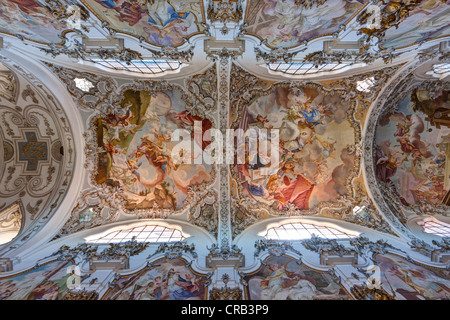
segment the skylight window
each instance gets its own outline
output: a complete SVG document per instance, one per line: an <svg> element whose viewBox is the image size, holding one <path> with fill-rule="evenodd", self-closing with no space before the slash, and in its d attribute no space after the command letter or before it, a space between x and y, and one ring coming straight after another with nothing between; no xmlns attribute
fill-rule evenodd
<svg viewBox="0 0 450 320"><path fill-rule="evenodd" d="M312 63L302 62L292 62L290 63L268 63L267 66L271 71L277 72L281 72L286 74L295 75L301 75L318 73L323 72L327 72L339 70L346 67L351 65L351 63L329 63L323 64L316 66Z"/></svg>
<svg viewBox="0 0 450 320"><path fill-rule="evenodd" d="M92 239L87 239L87 242L97 244L121 243L128 241L135 237L136 241L141 242L149 242L153 243L170 242L181 241L188 237L179 230L159 225L147 225L145 226L141 226L128 229L117 230L101 236L99 237L95 237Z"/></svg>
<svg viewBox="0 0 450 320"><path fill-rule="evenodd" d="M356 233L350 233L342 231L336 228L325 226L303 223L289 223L279 226L268 229L264 237L270 240L298 240L309 239L313 234L319 237L327 239L347 239L356 237L360 234Z"/></svg>
<svg viewBox="0 0 450 320"><path fill-rule="evenodd" d="M162 73L168 71L174 71L180 69L182 64L180 61L172 60L158 59L154 59L132 60L129 63L124 61L111 59L92 59L91 61L106 68L116 70L126 71L135 73L146 74L155 74Z"/></svg>
<svg viewBox="0 0 450 320"><path fill-rule="evenodd" d="M433 217L428 217L423 220L419 222L418 221L418 225L422 226L425 233L433 234L438 236L445 237L450 237L450 225L441 221L440 221Z"/></svg>

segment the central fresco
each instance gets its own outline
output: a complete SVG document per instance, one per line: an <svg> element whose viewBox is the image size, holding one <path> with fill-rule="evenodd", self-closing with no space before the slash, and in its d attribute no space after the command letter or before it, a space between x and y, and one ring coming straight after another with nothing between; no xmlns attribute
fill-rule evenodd
<svg viewBox="0 0 450 320"><path fill-rule="evenodd" d="M179 129L187 130L193 134L195 120L201 122L203 132L212 127L211 121L192 114L186 109L186 104L181 97L182 93L178 90L164 91L153 93L143 90L128 90L123 93L122 112L107 114L96 119L97 136L98 146L104 150L98 157L98 170L94 178L96 183L120 188L122 195L126 202L125 206L128 210L156 208L179 210L188 196L188 186L199 185L212 181L211 166L204 164L175 163L171 156L172 150L178 142L171 141L171 135L174 130ZM193 140L203 150L207 147L208 142Z"/></svg>
<svg viewBox="0 0 450 320"><path fill-rule="evenodd" d="M349 193L346 182L353 170L356 155L350 151L355 142L355 131L347 116L352 103L342 99L339 95L324 91L318 86L307 86L293 90L283 86L276 86L256 98L242 111L238 128L245 130L256 128L274 129L279 130L279 148L280 152L278 170L272 172L268 175L261 175L261 169L270 165L263 165L259 160L254 164L249 163L236 165L235 170L242 188L242 194L246 197L257 201L275 210L286 210L292 208L298 210L305 210L312 209L320 203L336 201L340 197Z"/></svg>

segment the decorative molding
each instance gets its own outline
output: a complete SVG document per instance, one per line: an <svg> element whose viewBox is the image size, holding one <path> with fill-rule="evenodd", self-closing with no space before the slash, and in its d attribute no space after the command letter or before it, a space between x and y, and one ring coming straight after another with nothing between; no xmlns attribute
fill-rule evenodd
<svg viewBox="0 0 450 320"><path fill-rule="evenodd" d="M227 260L231 258L232 257L238 257L242 256L241 249L235 245L230 246L232 247L227 247L223 246L219 248L218 244L214 244L210 247L207 247L208 251L209 249L209 254L207 258L208 260L208 257L213 258L220 258L223 260Z"/></svg>
<svg viewBox="0 0 450 320"><path fill-rule="evenodd" d="M372 63L378 59L382 59L385 64L390 64L396 58L403 53L395 53L391 51L387 50L383 51L379 51L375 53L369 52L366 47L362 52L358 53L347 51L327 53L323 51L319 51L313 52L309 54L304 57L303 62L308 62L314 64L315 67L325 64L349 62L351 64L360 63L364 63L368 64Z"/></svg>
<svg viewBox="0 0 450 320"><path fill-rule="evenodd" d="M97 254L98 246L82 243L72 248L66 245L61 246L58 250L48 257L40 260L43 260L52 257L56 257L60 261L64 261L77 258L81 258L82 260L87 261L93 257Z"/></svg>
<svg viewBox="0 0 450 320"><path fill-rule="evenodd" d="M13 73L8 71L0 71L0 97L1 97L7 100L12 103L16 102L18 91L18 86L19 84L15 77Z"/></svg>
<svg viewBox="0 0 450 320"><path fill-rule="evenodd" d="M356 250L347 248L343 245L338 243L336 239L324 239L317 236L313 234L310 239L303 240L302 243L305 248L311 251L319 253L320 257L320 262L322 265L326 265L345 264L349 263L355 266L358 262L358 253Z"/></svg>
<svg viewBox="0 0 450 320"><path fill-rule="evenodd" d="M292 58L300 51L294 52L289 52L284 48L273 49L273 50L269 52L265 52L260 49L259 47L255 47L254 50L256 54L256 59L258 62L261 58L264 62L269 63L276 63L282 61L286 63L288 63L292 62Z"/></svg>
<svg viewBox="0 0 450 320"><path fill-rule="evenodd" d="M189 244L185 241L179 241L172 243L164 243L160 244L155 252L147 257L146 259L150 259L155 256L159 254L163 253L165 258L173 259L181 257L185 253L189 253L193 258L197 258L198 256L195 250L195 244Z"/></svg>
<svg viewBox="0 0 450 320"><path fill-rule="evenodd" d="M94 58L98 58L106 60L115 60L123 62L130 65L133 60L141 60L142 56L139 52L126 48L120 50L100 48L93 48L88 50L84 48L83 44L76 40L74 40L74 44L70 46L64 45L66 44L61 45L53 43L43 48L39 47L39 49L47 54L49 54L54 58L59 55L67 55L68 57L90 61Z"/></svg>
<svg viewBox="0 0 450 320"><path fill-rule="evenodd" d="M77 12L72 11L75 6L79 12L79 17L75 16L74 19L78 18L82 21L86 22L89 19L90 15L89 11L78 3L77 1L73 0L66 0L63 2L59 0L43 0L44 7L48 9L51 14L59 23L63 23L67 24L67 21ZM88 31L85 26L82 30Z"/></svg>
<svg viewBox="0 0 450 320"><path fill-rule="evenodd" d="M391 251L399 251L405 253L406 252L391 245L386 240L380 239L375 242L371 241L366 237L361 236L350 240L350 244L355 247L360 254L364 254L368 250L374 253L385 254Z"/></svg>
<svg viewBox="0 0 450 320"><path fill-rule="evenodd" d="M289 252L291 252L301 257L297 261L300 265L302 257L301 252L293 248L290 242L284 241L285 242L274 240L268 240L257 240L254 246L256 249L254 255L256 257L260 255L262 251L267 251L269 255L277 256L281 256Z"/></svg>
<svg viewBox="0 0 450 320"><path fill-rule="evenodd" d="M9 258L0 258L0 273L7 272L9 272L13 270L13 261Z"/></svg>
<svg viewBox="0 0 450 320"><path fill-rule="evenodd" d="M149 243L145 242L138 242L134 236L131 240L125 242L119 243L112 243L108 245L110 246L92 257L98 260L103 260L107 261L119 258L120 257L124 257L128 258L139 254L143 251L148 247Z"/></svg>
<svg viewBox="0 0 450 320"><path fill-rule="evenodd" d="M194 224L205 229L212 235L216 238L218 233L218 204L217 206L218 199L218 195L214 190L210 190L197 204L189 209L189 221Z"/></svg>
<svg viewBox="0 0 450 320"><path fill-rule="evenodd" d="M432 262L444 263L448 263L450 260L450 237L445 237L440 241L432 240L432 244L435 246L430 245L422 240L418 239L412 239L408 244L412 249L430 258Z"/></svg>

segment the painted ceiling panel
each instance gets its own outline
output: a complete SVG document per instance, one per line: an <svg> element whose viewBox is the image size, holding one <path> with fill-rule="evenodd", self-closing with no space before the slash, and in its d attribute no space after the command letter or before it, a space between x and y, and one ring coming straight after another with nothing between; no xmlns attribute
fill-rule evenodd
<svg viewBox="0 0 450 320"><path fill-rule="evenodd" d="M100 20L108 22L112 28L119 32L129 34L139 38L142 37L148 42L157 46L170 47L175 47L184 43L183 38L188 38L197 33L202 31L201 23L204 22L203 14L202 1L195 0L181 1L170 1L158 0L146 3L146 7L131 1L115 0L81 0Z"/></svg>
<svg viewBox="0 0 450 320"><path fill-rule="evenodd" d="M433 206L450 205L450 199L449 158L450 152L450 119L448 115L450 110L449 93L448 88L428 88L425 83L418 82L409 88L398 102L386 110L379 118L376 134L376 146L374 158L375 171L376 177L386 197L390 194L394 195L401 209L400 221L406 221L408 208L415 207L427 211Z"/></svg>
<svg viewBox="0 0 450 320"><path fill-rule="evenodd" d="M307 8L297 5L294 0L286 0L282 1L270 0L251 0L247 6L245 21L248 25L246 29L249 34L255 35L261 39L267 39L267 44L272 47L294 47L300 45L303 41L307 41L325 35L329 35L338 30L339 26L344 24L364 7L367 1L361 0L330 0L317 7Z"/></svg>
<svg viewBox="0 0 450 320"><path fill-rule="evenodd" d="M174 210L179 210L188 196L188 186L211 182L212 178L210 165L204 164L197 164L179 163L173 159L172 149L179 143L172 140L171 136L174 131L179 129L191 131L196 146L203 150L210 144L205 141L196 141L194 137L194 127L196 120L201 126L203 134L212 127L211 120L191 114L187 109L179 90L161 91L152 94L146 90L136 91L128 90L123 93L123 112L112 113L99 117L96 121L97 138L100 147L107 151L99 155L98 169L94 178L97 183L121 188L122 195L126 202L125 206L127 210L158 208Z"/></svg>
<svg viewBox="0 0 450 320"><path fill-rule="evenodd" d="M444 36L448 36L450 33L450 24L449 20L450 12L450 3L448 0L447 2L439 0L428 0L430 1L425 1L413 10L408 17L402 20L398 26L398 28L394 27L389 28L386 32L384 40L382 42L382 46L386 48L399 48L426 41Z"/></svg>
<svg viewBox="0 0 450 320"><path fill-rule="evenodd" d="M61 22L54 18L50 11L36 0L7 0L0 2L0 32L3 32L16 35L17 34L25 38L39 42L47 43L52 42L57 43L61 42L61 38L57 37L66 29L66 24Z"/></svg>

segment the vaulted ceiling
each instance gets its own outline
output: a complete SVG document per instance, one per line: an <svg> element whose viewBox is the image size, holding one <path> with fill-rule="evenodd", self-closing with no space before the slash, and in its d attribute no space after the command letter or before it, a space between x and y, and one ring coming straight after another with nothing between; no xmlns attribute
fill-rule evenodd
<svg viewBox="0 0 450 320"><path fill-rule="evenodd" d="M81 0L8 0L0 3L1 68L0 73L0 145L1 211L19 202L22 214L19 236L0 250L11 250L11 246L32 248L28 241L34 237L45 242L103 226L143 219L173 219L202 229L221 246L230 246L249 227L275 219L297 217L317 217L402 237L415 237L409 222L424 214L432 214L446 221L450 203L449 165L450 137L448 90L449 60L449 5L444 1L378 1L346 0L310 1L284 0L239 1ZM267 165L267 154L259 150L255 159L233 139L226 140L229 131L262 130L278 133L276 165ZM181 130L194 142L190 163L176 163L173 151L177 144L172 134ZM229 161L201 157L213 147L210 128L222 132L224 157ZM224 154L227 141L233 146L230 154ZM249 134L244 142L256 142L256 137ZM269 134L265 138L272 143L276 138ZM237 161L242 155L245 163Z"/></svg>

